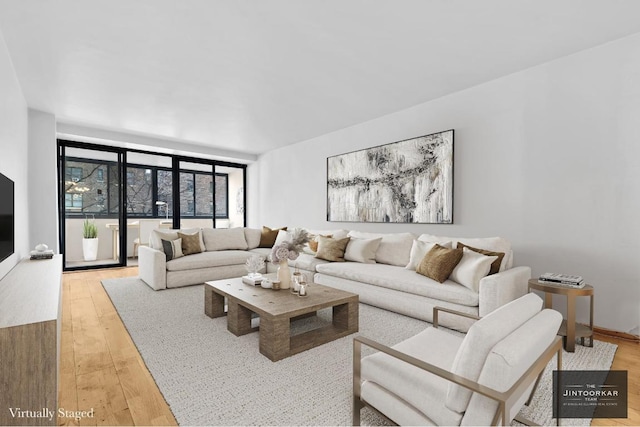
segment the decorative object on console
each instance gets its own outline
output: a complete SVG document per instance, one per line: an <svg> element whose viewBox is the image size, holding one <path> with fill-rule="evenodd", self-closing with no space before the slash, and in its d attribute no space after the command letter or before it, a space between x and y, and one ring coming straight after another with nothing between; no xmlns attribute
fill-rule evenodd
<svg viewBox="0 0 640 427"><path fill-rule="evenodd" d="M99 242L97 229L94 219L85 218L83 225L83 257L85 261L93 261L97 259L98 247Z"/></svg>
<svg viewBox="0 0 640 427"><path fill-rule="evenodd" d="M344 154L327 158L327 221L366 222L421 223L453 224L453 152L454 130L441 132Z"/></svg>
<svg viewBox="0 0 640 427"><path fill-rule="evenodd" d="M52 259L54 255L54 251L53 250L49 250L47 245L42 243L37 245L36 246L35 250L31 251L30 254L30 260Z"/></svg>
<svg viewBox="0 0 640 427"><path fill-rule="evenodd" d="M35 250L30 252L30 259L33 260L48 259L52 259L54 255L54 250L49 250L47 245L43 243L39 243L41 244L36 245Z"/></svg>

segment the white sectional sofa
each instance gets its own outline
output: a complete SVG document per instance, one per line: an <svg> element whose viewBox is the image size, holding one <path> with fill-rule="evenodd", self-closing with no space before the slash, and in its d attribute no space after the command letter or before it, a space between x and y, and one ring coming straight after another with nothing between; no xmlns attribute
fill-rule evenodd
<svg viewBox="0 0 640 427"><path fill-rule="evenodd" d="M237 277L247 274L245 264L248 258L255 253L260 241L261 230L246 228L218 229L210 229L163 230L153 230L149 240L149 246L140 246L139 251L139 276L148 285L155 290L201 284L206 281ZM166 261L166 256L162 249L161 238L173 239L177 238L177 231L189 234L201 231L203 252ZM264 251L257 250L262 256Z"/></svg>
<svg viewBox="0 0 640 427"><path fill-rule="evenodd" d="M310 275L317 283L349 291L358 294L361 302L431 322L433 306L449 308L482 317L499 307L527 293L527 282L531 275L530 267L513 267L513 253L509 242L501 238L465 238L434 236L426 233L416 237L410 233L396 233L382 234L343 230L308 230L315 235L330 235L337 239L349 236L352 240L365 239L380 239L375 254L375 262L367 263L350 261L342 262L331 262L317 258L308 249L289 265ZM268 259L270 255L270 248L259 248L261 230L248 228L229 229L202 229L204 252L172 260L167 262L159 240L160 234L150 237L150 247L141 247L139 253L140 278L155 290L198 284L208 281L241 276L247 274L244 265L250 255L259 254ZM477 248L505 253L498 273L481 278L477 291L450 280L441 283L423 276L408 268L415 240L456 246L458 242ZM474 321L441 313L440 320L442 325L462 331L467 330ZM265 271L274 272L278 267L267 261ZM287 236L285 232L280 232L276 244Z"/></svg>

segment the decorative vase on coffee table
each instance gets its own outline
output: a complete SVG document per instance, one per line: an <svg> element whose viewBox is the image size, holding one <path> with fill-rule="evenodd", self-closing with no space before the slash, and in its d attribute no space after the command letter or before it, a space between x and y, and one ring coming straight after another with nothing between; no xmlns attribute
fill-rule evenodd
<svg viewBox="0 0 640 427"><path fill-rule="evenodd" d="M277 272L277 276L280 281L280 285L281 289L289 289L290 285L291 277L290 269L288 265L287 260L282 260L279 264Z"/></svg>

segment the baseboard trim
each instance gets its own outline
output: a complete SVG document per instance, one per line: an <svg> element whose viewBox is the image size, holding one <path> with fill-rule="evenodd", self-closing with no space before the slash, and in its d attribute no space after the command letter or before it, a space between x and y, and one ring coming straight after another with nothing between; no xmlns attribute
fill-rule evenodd
<svg viewBox="0 0 640 427"><path fill-rule="evenodd" d="M606 336L613 337L634 342L640 343L640 336L638 336L624 332L622 332L594 326L593 330L595 334L598 334Z"/></svg>

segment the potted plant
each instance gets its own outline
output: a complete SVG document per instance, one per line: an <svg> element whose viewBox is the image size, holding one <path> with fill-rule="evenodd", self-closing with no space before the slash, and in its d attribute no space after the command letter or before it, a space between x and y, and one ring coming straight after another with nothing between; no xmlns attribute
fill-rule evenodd
<svg viewBox="0 0 640 427"><path fill-rule="evenodd" d="M98 232L97 228L93 219L85 218L83 226L83 255L85 261L93 261L97 259L98 245Z"/></svg>

